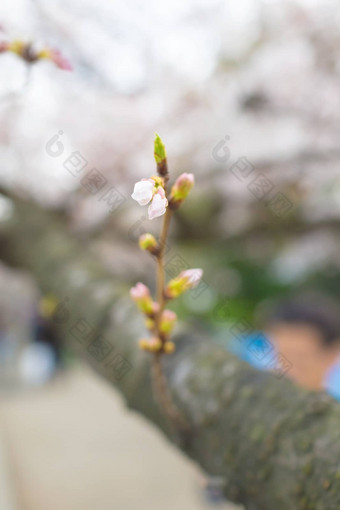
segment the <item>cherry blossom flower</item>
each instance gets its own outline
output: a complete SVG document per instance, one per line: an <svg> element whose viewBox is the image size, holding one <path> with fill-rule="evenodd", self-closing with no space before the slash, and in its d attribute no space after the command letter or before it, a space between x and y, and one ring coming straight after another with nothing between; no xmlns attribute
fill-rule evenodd
<svg viewBox="0 0 340 510"><path fill-rule="evenodd" d="M150 220L163 215L166 212L166 208L168 204L167 198L166 200L164 189L160 187L157 191L153 197L152 201L148 209L148 216Z"/></svg>
<svg viewBox="0 0 340 510"><path fill-rule="evenodd" d="M158 177L154 177L150 179L144 179L136 183L134 187L134 193L130 196L135 200L142 206L146 205L150 203L148 210L148 216L150 220L163 215L166 211L166 207L168 206L168 202L165 195L165 191L163 187L163 180Z"/></svg>
<svg viewBox="0 0 340 510"><path fill-rule="evenodd" d="M154 181L151 179L143 179L135 184L134 189L134 193L130 196L139 203L139 205L143 206L148 204L152 199L155 185Z"/></svg>

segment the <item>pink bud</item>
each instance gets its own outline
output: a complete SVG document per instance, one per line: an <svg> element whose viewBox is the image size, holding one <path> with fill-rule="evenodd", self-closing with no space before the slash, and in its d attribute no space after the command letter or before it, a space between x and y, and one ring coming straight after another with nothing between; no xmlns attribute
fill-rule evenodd
<svg viewBox="0 0 340 510"><path fill-rule="evenodd" d="M203 270L198 268L196 269L192 269L186 270L180 273L179 277L186 279L187 283L187 285L190 285L190 289L196 287L199 283L201 279L203 274Z"/></svg>
<svg viewBox="0 0 340 510"><path fill-rule="evenodd" d="M150 292L147 286L146 287L143 283L139 282L140 283L137 283L135 287L131 288L130 293L132 299L136 301L140 299L144 299L145 298L150 297Z"/></svg>
<svg viewBox="0 0 340 510"><path fill-rule="evenodd" d="M177 209L182 202L187 196L194 185L194 175L190 173L182 173L177 179L171 190L170 199L170 206Z"/></svg>
<svg viewBox="0 0 340 510"><path fill-rule="evenodd" d="M176 313L171 310L165 309L162 315L162 320L166 320L167 321L172 322L176 321L177 317Z"/></svg>
<svg viewBox="0 0 340 510"><path fill-rule="evenodd" d="M136 286L130 289L130 296L136 303L141 312L145 314L150 317L152 317L157 313L159 309L159 303L154 303L151 297L148 287L143 284L139 282Z"/></svg>
<svg viewBox="0 0 340 510"><path fill-rule="evenodd" d="M190 269L181 272L178 276L170 281L167 286L165 290L165 294L168 299L172 299L177 297L182 294L182 293L195 287L198 285L202 277L203 273L202 269Z"/></svg>
<svg viewBox="0 0 340 510"><path fill-rule="evenodd" d="M177 316L176 313L170 310L166 309L162 314L160 325L160 332L164 335L169 335L173 329L177 320Z"/></svg>

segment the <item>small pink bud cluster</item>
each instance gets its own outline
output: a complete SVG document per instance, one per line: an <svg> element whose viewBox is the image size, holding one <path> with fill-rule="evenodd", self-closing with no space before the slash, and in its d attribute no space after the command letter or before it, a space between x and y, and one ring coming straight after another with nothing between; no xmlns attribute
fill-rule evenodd
<svg viewBox="0 0 340 510"><path fill-rule="evenodd" d="M177 317L176 313L170 310L166 309L162 313L160 320L159 329L160 335L162 339L166 339L172 332L175 325L177 321ZM145 323L146 327L152 332L155 327L155 321L153 318L147 317Z"/></svg>
<svg viewBox="0 0 340 510"><path fill-rule="evenodd" d="M160 339L156 337L153 337L149 339L141 339L139 342L139 347L143 350L150 352L156 353L163 352L166 354L171 354L175 349L175 345L172 341L167 341L163 343Z"/></svg>
<svg viewBox="0 0 340 510"><path fill-rule="evenodd" d="M152 335L150 339L142 339L139 344L141 349L151 352L157 353L162 352L168 354L172 353L175 349L175 344L171 341L169 341L169 337L172 332L177 320L177 316L174 311L168 310L164 310L161 317L160 321L159 332L160 333L159 337ZM151 332L153 332L155 326L155 322L151 319L147 319L147 325Z"/></svg>
<svg viewBox="0 0 340 510"><path fill-rule="evenodd" d="M159 326L159 336L155 336L156 318L157 312L160 310L158 304L152 301L149 290L144 284L138 283L135 287L131 289L130 294L132 298L136 303L138 307L146 316L145 324L150 331L152 335L150 339L141 339L139 344L141 349L151 352L159 352L170 353L174 351L175 345L167 339L173 330L177 320L177 315L172 310L164 310L161 316Z"/></svg>

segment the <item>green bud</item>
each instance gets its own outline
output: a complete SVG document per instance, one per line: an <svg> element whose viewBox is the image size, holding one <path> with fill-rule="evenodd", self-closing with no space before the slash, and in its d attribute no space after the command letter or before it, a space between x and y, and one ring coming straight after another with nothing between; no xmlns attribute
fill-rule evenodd
<svg viewBox="0 0 340 510"><path fill-rule="evenodd" d="M160 330L161 334L165 336L169 335L172 331L174 327L177 320L177 316L175 312L166 309L163 312L160 323Z"/></svg>
<svg viewBox="0 0 340 510"><path fill-rule="evenodd" d="M148 233L142 235L139 239L139 245L142 250L148 251L154 255L158 253L159 249L158 244L155 238L152 234Z"/></svg>
<svg viewBox="0 0 340 510"><path fill-rule="evenodd" d="M154 155L156 163L159 164L163 162L167 157L166 150L163 142L158 134L156 132L154 143Z"/></svg>

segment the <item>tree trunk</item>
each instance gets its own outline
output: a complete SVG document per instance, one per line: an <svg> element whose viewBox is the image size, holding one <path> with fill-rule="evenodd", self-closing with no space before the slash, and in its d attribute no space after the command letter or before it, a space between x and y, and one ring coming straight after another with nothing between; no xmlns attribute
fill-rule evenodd
<svg viewBox="0 0 340 510"><path fill-rule="evenodd" d="M159 427L184 453L192 458L208 473L221 479L226 497L230 500L244 504L246 508L260 510L340 510L340 405L327 395L307 392L272 374L256 371L221 348L210 339L195 331L183 333L176 338L177 349L175 354L167 357L166 371L173 397L192 428L188 437L175 433L154 402L151 390L149 357L138 349L137 341L144 331L141 319L129 299L127 286L117 280L99 263L94 254L71 235L64 219L28 201L15 200L14 214L10 220L0 223L0 254L7 263L28 269L35 277L43 292L55 294L61 302L54 317L55 326L66 342L71 343L88 362L122 393L128 406L142 414Z"/></svg>

